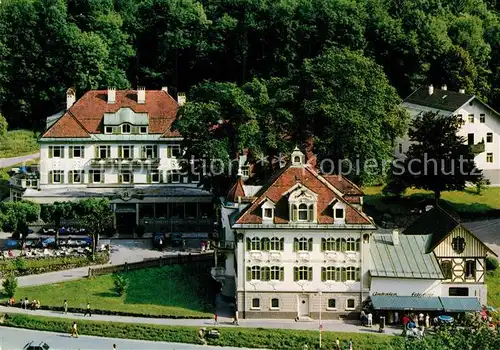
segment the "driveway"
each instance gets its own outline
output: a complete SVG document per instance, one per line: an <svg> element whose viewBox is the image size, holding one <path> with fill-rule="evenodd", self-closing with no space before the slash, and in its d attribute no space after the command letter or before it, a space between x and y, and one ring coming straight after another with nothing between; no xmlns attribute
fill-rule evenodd
<svg viewBox="0 0 500 350"><path fill-rule="evenodd" d="M39 158L40 157L40 153L38 152L30 155L8 158L0 158L0 168L4 168L12 166L16 164L22 163Z"/></svg>

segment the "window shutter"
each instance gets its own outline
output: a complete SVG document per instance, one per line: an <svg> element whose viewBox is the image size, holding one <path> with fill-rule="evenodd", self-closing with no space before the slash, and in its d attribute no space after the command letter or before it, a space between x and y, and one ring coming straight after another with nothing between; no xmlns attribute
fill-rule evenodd
<svg viewBox="0 0 500 350"><path fill-rule="evenodd" d="M250 238L247 238L246 241L246 248L247 250L251 250L251 242Z"/></svg>
<svg viewBox="0 0 500 350"><path fill-rule="evenodd" d="M64 152L65 154L65 147L63 146L60 148L61 152L61 158L64 158L65 157Z"/></svg>
<svg viewBox="0 0 500 350"><path fill-rule="evenodd" d="M262 267L262 277L261 275L262 281L269 281L270 279L270 275L269 277L270 272L270 268L268 267Z"/></svg>
<svg viewBox="0 0 500 350"><path fill-rule="evenodd" d="M321 269L321 279L322 281L326 281L326 269L327 268L323 267Z"/></svg>
<svg viewBox="0 0 500 350"><path fill-rule="evenodd" d="M356 268L356 274L355 279L356 281L360 281L360 268Z"/></svg>
<svg viewBox="0 0 500 350"><path fill-rule="evenodd" d="M325 251L326 249L326 240L327 239L323 238L321 240L321 251Z"/></svg>
<svg viewBox="0 0 500 350"><path fill-rule="evenodd" d="M83 146L81 146L81 158L85 158L85 147Z"/></svg>
<svg viewBox="0 0 500 350"><path fill-rule="evenodd" d="M292 221L297 221L297 207L294 205L292 205Z"/></svg>
<svg viewBox="0 0 500 350"><path fill-rule="evenodd" d="M164 172L163 170L159 170L159 175L160 183L163 183L164 181Z"/></svg>
<svg viewBox="0 0 500 350"><path fill-rule="evenodd" d="M246 276L246 277L248 281L252 280L251 269L251 267L247 267Z"/></svg>
<svg viewBox="0 0 500 350"><path fill-rule="evenodd" d="M308 250L311 251L313 250L313 238L309 238L308 241Z"/></svg>
<svg viewBox="0 0 500 350"><path fill-rule="evenodd" d="M280 245L279 250L282 251L284 250L284 238L281 238L280 241Z"/></svg>
<svg viewBox="0 0 500 350"><path fill-rule="evenodd" d="M148 172L147 175L147 183L151 183L152 181L152 177L151 172Z"/></svg>
<svg viewBox="0 0 500 350"><path fill-rule="evenodd" d="M95 158L100 158L99 151L99 147L98 145L94 145L94 148Z"/></svg>
<svg viewBox="0 0 500 350"><path fill-rule="evenodd" d="M308 267L308 281L312 281L313 279L313 269L312 267Z"/></svg>
<svg viewBox="0 0 500 350"><path fill-rule="evenodd" d="M357 239L356 242L356 251L360 251L360 239Z"/></svg>
<svg viewBox="0 0 500 350"><path fill-rule="evenodd" d="M141 154L140 152L140 158L146 158L145 153L146 153L145 151L145 147L147 146L141 146L140 150Z"/></svg>
<svg viewBox="0 0 500 350"><path fill-rule="evenodd" d="M118 146L118 158L123 158L123 148L122 146Z"/></svg>
<svg viewBox="0 0 500 350"><path fill-rule="evenodd" d="M106 154L109 159L110 156L110 146L107 146L106 149Z"/></svg>
<svg viewBox="0 0 500 350"><path fill-rule="evenodd" d="M53 146L49 146L48 152L49 150L49 156L47 157L52 158L53 158Z"/></svg>
<svg viewBox="0 0 500 350"><path fill-rule="evenodd" d="M296 251L300 250L299 249L299 240L296 238L294 238L294 246L293 250Z"/></svg>
<svg viewBox="0 0 500 350"><path fill-rule="evenodd" d="M138 134L139 132L139 127L135 126L132 126L131 129L131 133L134 134Z"/></svg>
<svg viewBox="0 0 500 350"><path fill-rule="evenodd" d="M134 174L131 170L130 175L130 183L133 183L134 181Z"/></svg>
<svg viewBox="0 0 500 350"><path fill-rule="evenodd" d="M69 146L69 158L73 158L73 146Z"/></svg>
<svg viewBox="0 0 500 350"><path fill-rule="evenodd" d="M130 157L133 158L134 158L134 148L132 145L130 152Z"/></svg>
<svg viewBox="0 0 500 350"><path fill-rule="evenodd" d="M298 267L294 267L294 281L298 281L299 279L299 271Z"/></svg>
<svg viewBox="0 0 500 350"><path fill-rule="evenodd" d="M60 182L61 184L64 183L64 171L61 171L60 175L60 179L61 181Z"/></svg>
<svg viewBox="0 0 500 350"><path fill-rule="evenodd" d="M122 175L120 172L118 175L118 183L120 183L121 185L122 181Z"/></svg>
<svg viewBox="0 0 500 350"><path fill-rule="evenodd" d="M172 150L171 146L168 146L167 149L167 158L172 158Z"/></svg>
<svg viewBox="0 0 500 350"><path fill-rule="evenodd" d="M104 175L105 177L104 173L105 173L103 169L101 172L100 170L100 183L104 183Z"/></svg>
<svg viewBox="0 0 500 350"><path fill-rule="evenodd" d="M51 185L53 182L53 171L49 171L49 178L48 180Z"/></svg>
<svg viewBox="0 0 500 350"><path fill-rule="evenodd" d="M68 178L69 176L68 181L69 183L73 183L73 171L71 170L69 171L68 172Z"/></svg>
<svg viewBox="0 0 500 350"><path fill-rule="evenodd" d="M347 271L345 267L342 267L341 270L341 280L342 282L347 281Z"/></svg>
<svg viewBox="0 0 500 350"><path fill-rule="evenodd" d="M280 281L284 281L284 267L280 267L280 271L279 272L280 276L279 277Z"/></svg>

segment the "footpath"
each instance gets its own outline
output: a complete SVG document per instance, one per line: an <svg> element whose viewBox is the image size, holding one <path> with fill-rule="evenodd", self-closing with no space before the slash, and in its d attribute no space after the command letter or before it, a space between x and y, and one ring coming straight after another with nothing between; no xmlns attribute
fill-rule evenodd
<svg viewBox="0 0 500 350"><path fill-rule="evenodd" d="M64 312L43 310L25 310L20 308L0 306L0 313L11 313L53 317L69 319L76 321L81 320L88 320L129 323L142 324L149 324L173 326L214 327L214 321L210 319L168 319L120 316L104 315L92 315L91 317L73 313L64 314ZM292 320L262 319L250 319L240 320L238 327L232 324L232 319L225 317L219 317L219 322L218 327L233 327L256 328L283 329L314 330L319 330L319 324L317 320L308 322L296 322ZM363 333L374 333L378 334L378 327L368 328L358 324L335 320L322 320L323 331ZM381 334L392 335L400 335L402 331L400 328L396 328L386 327L386 332Z"/></svg>

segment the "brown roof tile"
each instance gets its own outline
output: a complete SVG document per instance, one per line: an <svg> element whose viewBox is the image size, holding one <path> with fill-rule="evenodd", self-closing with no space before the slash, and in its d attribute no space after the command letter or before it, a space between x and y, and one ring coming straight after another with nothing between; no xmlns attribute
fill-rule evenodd
<svg viewBox="0 0 500 350"><path fill-rule="evenodd" d="M228 192L226 199L229 202L238 202L238 198L241 198L240 199L245 197L245 194L243 186L243 181L241 176L239 176L236 182L231 188Z"/></svg>
<svg viewBox="0 0 500 350"><path fill-rule="evenodd" d="M70 112L66 112L63 116L56 121L45 133L42 137L49 138L61 138L70 137L89 138L90 136L88 132L82 125Z"/></svg>
<svg viewBox="0 0 500 350"><path fill-rule="evenodd" d="M107 90L92 90L84 94L69 110L85 130L92 134L97 134L102 133L102 122L104 113L112 113L116 112L121 108L128 107L137 113L148 113L149 121L149 133L156 134L162 134L162 137L171 137L180 136L178 132L170 130L172 124L176 117L178 106L177 102L165 91L159 90L146 90L146 100L144 104L137 103L137 92L134 90L120 90L116 91L116 102L112 104L107 104ZM52 128L42 137L81 137L81 130L74 123L63 128ZM61 120L55 123L59 124Z"/></svg>
<svg viewBox="0 0 500 350"><path fill-rule="evenodd" d="M241 214L235 223L240 224L260 224L262 221L260 205L265 198L267 198L275 203L274 224L283 224L288 223L289 219L288 199L285 193L298 183L300 183L318 195L317 209L318 223L323 224L334 224L333 212L331 205L332 201L336 199L346 203L346 224L371 224L371 220L363 213L348 203L327 184L334 185L322 177L308 166L300 167L293 167L289 164L282 169L257 193L256 198ZM347 188L352 190L354 184L344 184L340 188ZM338 179L336 183L343 183L343 179ZM334 186L341 192L341 190Z"/></svg>

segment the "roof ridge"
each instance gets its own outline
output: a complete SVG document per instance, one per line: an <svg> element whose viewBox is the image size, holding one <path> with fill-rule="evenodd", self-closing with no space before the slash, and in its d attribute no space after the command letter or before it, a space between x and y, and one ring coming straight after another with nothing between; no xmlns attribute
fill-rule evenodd
<svg viewBox="0 0 500 350"><path fill-rule="evenodd" d="M84 131L86 131L89 135L90 137L90 133L87 129L76 117L69 108L67 112L68 112L73 119L82 127Z"/></svg>

